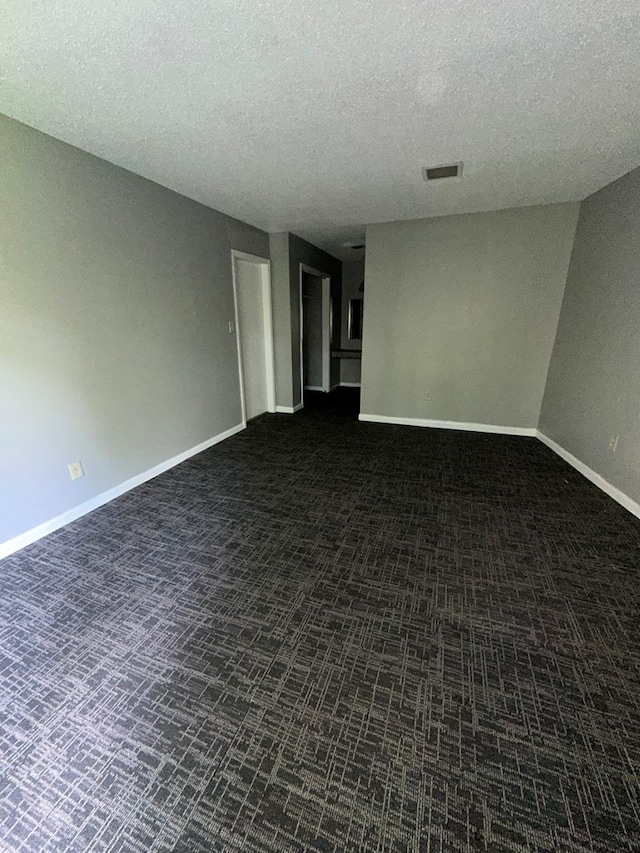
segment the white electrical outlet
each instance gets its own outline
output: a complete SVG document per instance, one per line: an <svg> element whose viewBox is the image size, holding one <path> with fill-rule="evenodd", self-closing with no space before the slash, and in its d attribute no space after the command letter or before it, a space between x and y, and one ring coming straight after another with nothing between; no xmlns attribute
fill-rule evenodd
<svg viewBox="0 0 640 853"><path fill-rule="evenodd" d="M609 448L610 452L614 453L616 452L619 438L619 436L615 435L614 437L613 434L610 438L609 443Z"/></svg>
<svg viewBox="0 0 640 853"><path fill-rule="evenodd" d="M75 480L84 476L84 471L81 462L77 461L78 462L70 463L68 466L69 473L72 480Z"/></svg>
<svg viewBox="0 0 640 853"><path fill-rule="evenodd" d="M235 324L233 320L229 321L228 326L229 333L232 334L235 330Z"/></svg>
<svg viewBox="0 0 640 853"><path fill-rule="evenodd" d="M425 394L424 399L428 401L429 400L431 400L431 393L430 391L426 391Z"/></svg>

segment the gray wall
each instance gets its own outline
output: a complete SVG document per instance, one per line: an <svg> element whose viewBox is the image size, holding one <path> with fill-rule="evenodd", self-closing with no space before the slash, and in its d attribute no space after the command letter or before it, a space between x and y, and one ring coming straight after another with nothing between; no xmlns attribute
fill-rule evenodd
<svg viewBox="0 0 640 853"><path fill-rule="evenodd" d="M354 297L362 298L363 294L359 289L365 275L365 259L351 262L343 263L342 314L342 338L341 345L343 349L361 349L362 341L349 340L348 335L349 300ZM341 363L340 381L347 383L359 383L361 375L361 361L353 359L343 359Z"/></svg>
<svg viewBox="0 0 640 853"><path fill-rule="evenodd" d="M363 348L361 411L367 414L456 421L529 428L537 426L578 214L577 202L373 225L367 227L366 243L366 299ZM424 399L428 390L432 400Z"/></svg>
<svg viewBox="0 0 640 853"><path fill-rule="evenodd" d="M540 430L634 500L640 503L640 169L637 169L588 198L582 204L565 293L540 419ZM609 452L610 436L619 436L616 453Z"/></svg>
<svg viewBox="0 0 640 853"><path fill-rule="evenodd" d="M234 314L230 255L231 247L268 257L268 235L9 119L0 116L0 227L2 251L0 262L0 455L0 542L13 537L238 424L241 419L236 342L227 325ZM81 459L86 477L71 482L66 464Z"/></svg>
<svg viewBox="0 0 640 853"><path fill-rule="evenodd" d="M276 402L278 406L293 407L293 360L291 326L291 278L289 268L289 232L269 233L269 242L271 262L272 305L274 337L274 353L276 380Z"/></svg>

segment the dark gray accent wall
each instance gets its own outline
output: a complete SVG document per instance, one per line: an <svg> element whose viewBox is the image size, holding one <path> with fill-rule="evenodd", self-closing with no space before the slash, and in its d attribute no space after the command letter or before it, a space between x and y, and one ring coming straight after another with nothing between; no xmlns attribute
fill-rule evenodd
<svg viewBox="0 0 640 853"><path fill-rule="evenodd" d="M550 364L540 420L540 430L636 502L640 502L640 167L592 195L582 203L555 343ZM616 452L609 450L610 439L618 436Z"/></svg>
<svg viewBox="0 0 640 853"><path fill-rule="evenodd" d="M300 263L331 276L331 292L333 307L333 348L339 345L341 335L342 262L299 237L288 232L269 234L271 258L273 315L274 321L276 376L276 394L278 406L290 408L301 404L300 347ZM339 359L331 359L331 385L338 384L340 379Z"/></svg>
<svg viewBox="0 0 640 853"><path fill-rule="evenodd" d="M231 248L269 257L269 235L8 118L0 117L0 385L0 543L55 517L241 423L236 337L228 331L228 321L234 317ZM70 479L66 464L81 459L86 475L75 482Z"/></svg>

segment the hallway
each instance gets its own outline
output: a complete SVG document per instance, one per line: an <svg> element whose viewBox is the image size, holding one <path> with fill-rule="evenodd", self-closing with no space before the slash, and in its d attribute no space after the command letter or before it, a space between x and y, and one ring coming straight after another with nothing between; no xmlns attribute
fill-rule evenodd
<svg viewBox="0 0 640 853"><path fill-rule="evenodd" d="M300 414L324 416L334 418L347 418L357 420L360 409L360 388L340 387L329 393L306 390L304 396L304 408Z"/></svg>

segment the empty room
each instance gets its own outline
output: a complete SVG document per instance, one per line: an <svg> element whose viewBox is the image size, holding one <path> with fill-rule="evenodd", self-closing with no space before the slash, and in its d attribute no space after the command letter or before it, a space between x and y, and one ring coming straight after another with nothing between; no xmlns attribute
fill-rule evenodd
<svg viewBox="0 0 640 853"><path fill-rule="evenodd" d="M0 852L14 853L640 853L640 50L640 8L636 2L346 2L215 0L26 3L6 0L0 44Z"/></svg>

